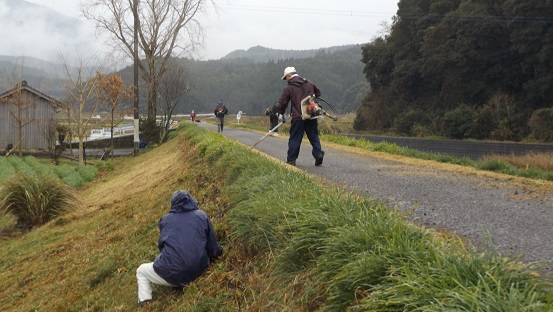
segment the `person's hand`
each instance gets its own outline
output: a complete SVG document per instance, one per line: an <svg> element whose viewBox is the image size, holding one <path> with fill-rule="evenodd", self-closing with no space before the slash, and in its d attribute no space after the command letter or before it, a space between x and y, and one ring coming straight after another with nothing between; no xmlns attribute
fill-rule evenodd
<svg viewBox="0 0 553 312"><path fill-rule="evenodd" d="M284 123L285 121L284 116L282 114L278 114L278 121Z"/></svg>

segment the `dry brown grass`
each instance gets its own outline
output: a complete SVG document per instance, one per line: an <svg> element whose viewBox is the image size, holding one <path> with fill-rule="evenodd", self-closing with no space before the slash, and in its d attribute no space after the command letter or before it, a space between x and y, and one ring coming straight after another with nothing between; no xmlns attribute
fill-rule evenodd
<svg viewBox="0 0 553 312"><path fill-rule="evenodd" d="M523 155L489 155L484 158L484 160L494 160L508 163L518 168L527 169L532 168L536 168L547 171L553 171L553 153L530 153Z"/></svg>
<svg viewBox="0 0 553 312"><path fill-rule="evenodd" d="M209 211L215 206L217 192L210 188L212 179L202 179L206 171L192 167L190 163L195 154L183 140L172 140L156 150L134 158L117 159L116 172L105 172L79 194L84 205L42 227L16 237L6 237L0 250L0 311L79 311L86 310L99 311L104 309L131 311L136 307L136 284L134 273L140 263L152 261L157 253L156 242L158 237L157 220L169 210L169 196L175 189L188 189L202 204L202 209ZM216 217L213 223L221 223Z"/></svg>

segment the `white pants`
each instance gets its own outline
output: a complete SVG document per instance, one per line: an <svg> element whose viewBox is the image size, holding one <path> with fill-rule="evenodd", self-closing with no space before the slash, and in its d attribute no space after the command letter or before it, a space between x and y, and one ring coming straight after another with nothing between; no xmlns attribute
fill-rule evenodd
<svg viewBox="0 0 553 312"><path fill-rule="evenodd" d="M153 266L153 262L149 263L144 263L137 269L136 273L138 288L138 301L151 300L152 298L152 290L151 283L165 286L176 287L166 281L155 272Z"/></svg>

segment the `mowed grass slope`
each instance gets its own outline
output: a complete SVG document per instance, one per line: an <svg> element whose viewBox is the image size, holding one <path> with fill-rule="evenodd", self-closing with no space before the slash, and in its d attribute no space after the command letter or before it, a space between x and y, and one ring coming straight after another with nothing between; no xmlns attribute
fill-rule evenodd
<svg viewBox="0 0 553 312"><path fill-rule="evenodd" d="M278 163L220 135L184 122L176 137L163 145L135 158L118 159L115 172L104 173L80 193L82 205L68 214L17 238L5 238L0 249L0 311L133 311L137 308L135 270L143 262L152 261L157 254L158 219L169 210L169 196L175 189L188 189L211 218L225 254L201 277L182 292L175 292L165 287L154 287L154 302L148 310L157 311L528 311L551 311L553 304L550 283L542 279L532 268L491 252L479 253L454 236L434 232L411 224L377 200L360 198L338 189L321 186L304 173Z"/></svg>
<svg viewBox="0 0 553 312"><path fill-rule="evenodd" d="M138 157L118 161L116 171L99 177L86 189L80 192L81 206L62 217L15 239L3 239L0 253L0 311L39 311L130 310L135 307L136 297L135 269L143 262L152 261L157 253L156 245L158 236L157 220L169 210L169 197L172 191L183 188L190 189L204 208L206 200L203 196L209 194L208 187L201 186L201 163L197 169L188 158L195 153L183 140L173 140L161 147Z"/></svg>

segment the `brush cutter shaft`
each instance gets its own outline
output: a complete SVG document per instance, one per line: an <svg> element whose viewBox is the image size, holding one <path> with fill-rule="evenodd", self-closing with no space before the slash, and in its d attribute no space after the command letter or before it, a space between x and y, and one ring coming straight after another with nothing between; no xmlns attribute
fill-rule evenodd
<svg viewBox="0 0 553 312"><path fill-rule="evenodd" d="M252 145L252 149L254 147L268 136L281 126L284 122L280 122L266 134L256 142Z"/></svg>

